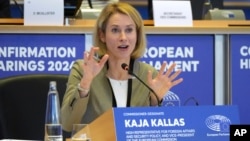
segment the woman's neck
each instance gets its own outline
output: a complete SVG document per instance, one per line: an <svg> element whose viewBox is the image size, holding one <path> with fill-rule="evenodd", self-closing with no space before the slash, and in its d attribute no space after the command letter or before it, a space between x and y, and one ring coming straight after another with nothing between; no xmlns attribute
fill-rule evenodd
<svg viewBox="0 0 250 141"><path fill-rule="evenodd" d="M129 62L117 61L112 60L111 62L109 59L108 64L109 68L108 66L107 76L113 79L120 80L127 80L130 76L127 71L122 68L121 65L123 63L128 63L129 65Z"/></svg>

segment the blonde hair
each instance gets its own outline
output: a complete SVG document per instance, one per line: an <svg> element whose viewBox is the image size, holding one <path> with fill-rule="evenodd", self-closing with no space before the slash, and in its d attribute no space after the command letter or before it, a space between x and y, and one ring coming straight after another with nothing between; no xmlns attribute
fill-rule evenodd
<svg viewBox="0 0 250 141"><path fill-rule="evenodd" d="M126 3L120 2L116 3L111 3L105 6L98 18L95 26L93 38L94 46L99 47L99 55L102 56L107 53L107 48L106 44L101 41L100 36L101 33L105 34L108 21L113 14L119 13L124 14L130 17L134 22L136 26L137 38L137 40L135 48L131 55L131 58L136 59L142 57L145 51L146 43L146 39L144 29L143 21L140 14L139 13L134 7Z"/></svg>

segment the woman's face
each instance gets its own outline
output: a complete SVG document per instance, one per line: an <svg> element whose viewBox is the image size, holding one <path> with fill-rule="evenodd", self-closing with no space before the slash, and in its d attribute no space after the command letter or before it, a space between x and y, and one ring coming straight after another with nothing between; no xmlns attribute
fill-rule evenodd
<svg viewBox="0 0 250 141"><path fill-rule="evenodd" d="M107 23L106 32L107 33L101 34L101 40L106 43L107 49L107 53L108 53L110 57L114 57L116 59L126 59L130 58L130 56L135 48L136 43L137 39L136 26L133 20L128 16L124 14L118 13L116 13L111 16Z"/></svg>

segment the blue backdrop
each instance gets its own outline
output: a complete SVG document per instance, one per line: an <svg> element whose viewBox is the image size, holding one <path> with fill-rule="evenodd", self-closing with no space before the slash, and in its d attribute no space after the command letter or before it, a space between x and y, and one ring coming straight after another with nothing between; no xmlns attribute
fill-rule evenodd
<svg viewBox="0 0 250 141"><path fill-rule="evenodd" d="M195 101L187 101L190 97L194 97L201 105L209 105L213 104L214 96L214 43L214 39L213 35L156 35L152 35L148 34L147 36L148 44L147 51L142 60L150 64L156 68L159 69L163 61L167 61L170 64L174 62L177 64L177 69L182 69L182 74L179 76L184 78L184 81L179 85L175 87L171 90L180 97L181 105L195 105Z"/></svg>
<svg viewBox="0 0 250 141"><path fill-rule="evenodd" d="M54 34L4 34L0 35L0 78L8 77L17 75L30 74L44 74L48 73L55 74L68 74L74 60L78 59L83 57L84 46L85 40L85 35L71 35L73 34L68 35L60 34L62 35Z"/></svg>
<svg viewBox="0 0 250 141"><path fill-rule="evenodd" d="M170 65L174 61L177 65L176 69L182 69L182 73L180 77L184 77L184 82L171 90L180 97L180 105L196 105L194 100L187 101L190 97L194 97L198 101L200 105L213 105L214 95L214 61L213 54L214 50L213 46L214 40L213 35L149 35L147 37L148 42L147 51L142 59L144 61L159 69L163 61L167 61ZM83 53L85 49L85 36L83 35L45 34L7 34L5 35L0 35L0 78L9 77L19 75L41 73L45 74L49 73L52 74L68 74L73 62L77 59L81 59L83 57Z"/></svg>
<svg viewBox="0 0 250 141"><path fill-rule="evenodd" d="M239 106L240 120L242 124L249 124L250 122L250 108L249 104L250 96L250 49L250 43L249 38L250 40L250 35L231 35L230 39L231 41L231 58L232 64L231 68L232 72L232 82L231 86L232 90L232 103L233 105L237 105Z"/></svg>

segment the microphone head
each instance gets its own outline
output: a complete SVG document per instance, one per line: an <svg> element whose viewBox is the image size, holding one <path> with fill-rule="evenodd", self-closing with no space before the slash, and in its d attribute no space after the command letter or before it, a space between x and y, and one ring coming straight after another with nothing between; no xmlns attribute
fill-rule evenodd
<svg viewBox="0 0 250 141"><path fill-rule="evenodd" d="M128 65L126 63L122 63L121 67L125 70L127 70L128 72L129 68L128 70Z"/></svg>

